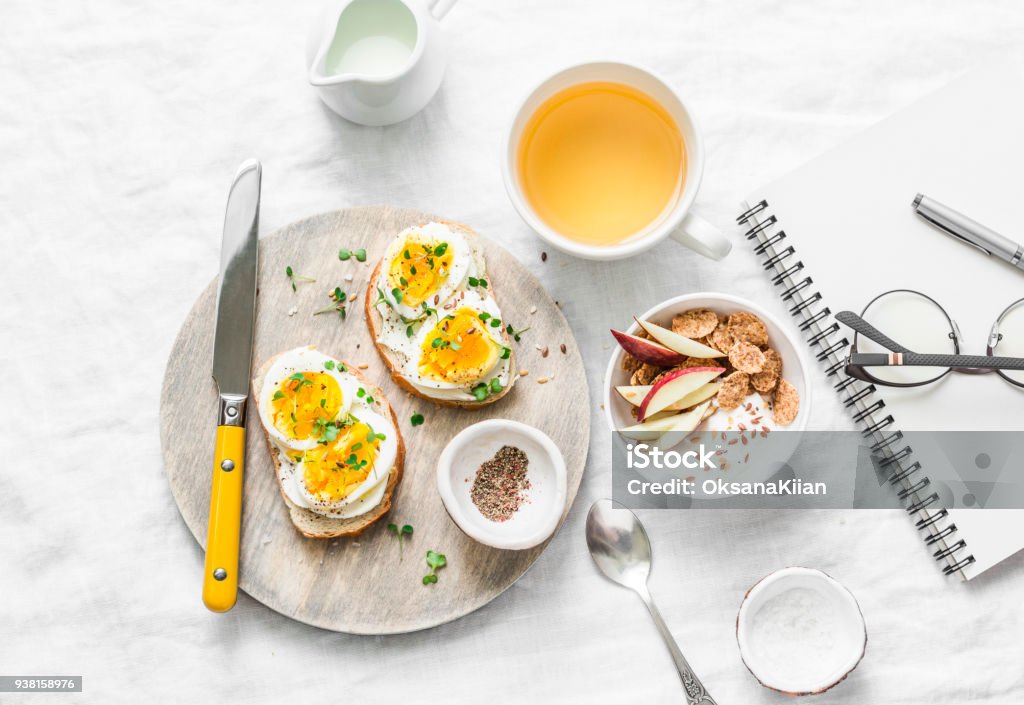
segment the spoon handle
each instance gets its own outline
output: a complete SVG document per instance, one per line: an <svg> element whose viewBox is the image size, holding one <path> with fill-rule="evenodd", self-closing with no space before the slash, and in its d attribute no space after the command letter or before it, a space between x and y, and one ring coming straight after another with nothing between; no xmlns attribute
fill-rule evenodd
<svg viewBox="0 0 1024 705"><path fill-rule="evenodd" d="M648 592L646 590L637 592L645 604L663 640L671 655L676 667L685 692L688 705L716 705L714 700L707 691L686 660L679 648L675 640Z"/></svg>

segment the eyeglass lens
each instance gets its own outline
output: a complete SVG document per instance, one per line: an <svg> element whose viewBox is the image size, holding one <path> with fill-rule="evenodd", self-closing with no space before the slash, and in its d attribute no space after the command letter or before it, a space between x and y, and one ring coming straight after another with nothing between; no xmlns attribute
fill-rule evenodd
<svg viewBox="0 0 1024 705"><path fill-rule="evenodd" d="M953 337L953 327L948 315L935 301L920 293L899 289L882 295L867 305L861 317L900 344L913 351L940 354L954 354L956 350ZM881 381L897 384L920 384L935 380L948 372L948 368L929 367L894 366L890 367L873 367L868 370L872 376ZM886 348L863 336L857 336L857 347L859 352L870 353L887 353Z"/></svg>
<svg viewBox="0 0 1024 705"><path fill-rule="evenodd" d="M999 330L1000 338L994 347L993 354L1000 356L1013 357L1024 357L1024 299L1015 303L1004 312L999 323ZM1002 375L1008 379L1019 385L1024 385L1024 371L1002 370Z"/></svg>

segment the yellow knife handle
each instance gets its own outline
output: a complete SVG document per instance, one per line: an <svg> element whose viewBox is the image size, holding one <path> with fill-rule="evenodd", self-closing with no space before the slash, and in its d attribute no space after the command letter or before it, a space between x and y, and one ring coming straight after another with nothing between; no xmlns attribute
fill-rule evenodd
<svg viewBox="0 0 1024 705"><path fill-rule="evenodd" d="M238 583L238 567L245 441L245 426L222 425L217 428L209 518L203 588L203 602L208 609L215 612L224 612L230 610L236 602Z"/></svg>

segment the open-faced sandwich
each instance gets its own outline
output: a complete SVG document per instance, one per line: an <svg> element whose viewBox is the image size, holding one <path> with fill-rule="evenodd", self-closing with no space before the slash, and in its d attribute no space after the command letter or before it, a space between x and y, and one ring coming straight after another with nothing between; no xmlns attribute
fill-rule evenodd
<svg viewBox="0 0 1024 705"><path fill-rule="evenodd" d="M403 470L404 446L393 411L380 390L351 367L308 346L284 352L267 361L253 379L253 391L282 494L294 526L307 537L324 538L356 535L387 513Z"/></svg>
<svg viewBox="0 0 1024 705"><path fill-rule="evenodd" d="M442 405L470 408L493 403L508 393L516 378L510 341L487 274L482 248L476 233L464 225L447 222L434 222L405 229L393 240L371 276L365 301L366 319L375 345L396 383L408 392Z"/></svg>

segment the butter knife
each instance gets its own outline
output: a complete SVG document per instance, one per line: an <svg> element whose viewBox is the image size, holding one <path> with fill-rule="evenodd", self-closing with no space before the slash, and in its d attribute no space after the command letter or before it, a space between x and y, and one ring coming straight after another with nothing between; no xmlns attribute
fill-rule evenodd
<svg viewBox="0 0 1024 705"><path fill-rule="evenodd" d="M229 611L236 603L238 584L238 565L245 444L245 423L254 335L258 257L258 231L262 165L257 160L248 160L239 167L229 192L223 231L220 274L218 287L213 369L213 376L218 388L219 400L203 587L203 603L213 612Z"/></svg>

